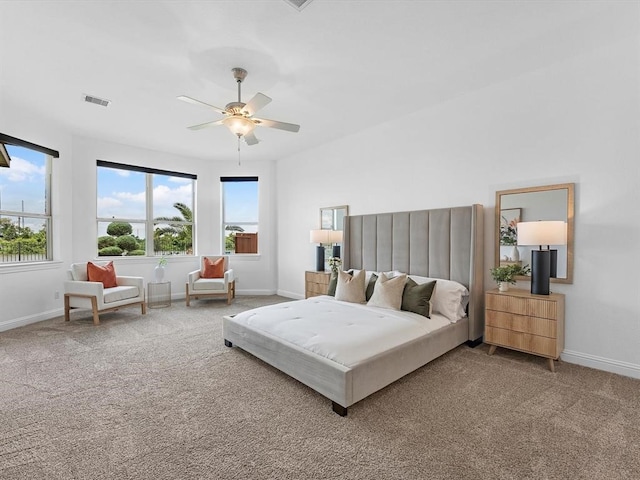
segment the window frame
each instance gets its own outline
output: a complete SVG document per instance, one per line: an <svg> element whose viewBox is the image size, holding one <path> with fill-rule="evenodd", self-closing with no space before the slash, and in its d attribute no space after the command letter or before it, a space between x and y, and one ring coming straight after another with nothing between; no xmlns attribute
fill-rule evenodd
<svg viewBox="0 0 640 480"><path fill-rule="evenodd" d="M0 205L0 217L6 216L13 217L35 219L42 220L45 224L46 246L46 258L41 260L11 261L0 261L0 266L5 267L11 266L12 267L37 264L49 264L54 261L53 256L53 230L52 193L52 181L53 159L59 157L59 152L55 150L24 140L1 133L0 134L0 145L3 152L3 164L0 168L11 168L11 158L5 146L13 146L28 149L36 152L41 153L45 156L44 203L44 213L29 212L8 210L2 210Z"/></svg>
<svg viewBox="0 0 640 480"><path fill-rule="evenodd" d="M96 163L96 199L97 201L98 167L131 171L145 174L144 184L145 188L145 219L132 219L116 217L107 218L103 217L98 217L96 204L96 233L100 232L98 226L102 223L121 222L137 224L144 224L145 238L145 256L122 256L122 258L155 258L166 256L166 253L156 253L154 243L154 233L156 224L163 224L191 226L191 253L177 254L170 255L181 258L195 256L196 228L196 187L197 175L183 172L172 171L107 161L98 159ZM159 175L171 177L187 178L192 181L191 196L191 208L193 221L189 222L185 221L157 222L154 214L153 183L154 175ZM100 256L97 242L99 234L96 238L96 255L101 258L107 258L110 256ZM120 259L121 256L114 256Z"/></svg>
<svg viewBox="0 0 640 480"><path fill-rule="evenodd" d="M229 255L243 257L260 255L260 237L258 234L256 252L248 253L236 253L234 248L234 253L226 253L226 225L232 225L242 226L245 225L256 226L256 233L259 233L260 227L260 200L259 196L260 188L259 176L220 176L221 193L220 191L221 199L220 203L221 205L221 247L220 249L223 255ZM237 222L232 220L228 221L225 216L225 183L234 183L237 182L256 182L257 186L257 220L254 222Z"/></svg>

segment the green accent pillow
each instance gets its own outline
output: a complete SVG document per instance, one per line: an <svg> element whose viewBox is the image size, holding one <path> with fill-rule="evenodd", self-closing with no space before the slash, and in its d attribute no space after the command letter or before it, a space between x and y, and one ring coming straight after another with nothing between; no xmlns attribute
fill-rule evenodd
<svg viewBox="0 0 640 480"><path fill-rule="evenodd" d="M429 318L431 313L431 298L437 281L433 281L418 285L413 279L408 278L404 288L401 307L401 310L407 311L419 314Z"/></svg>
<svg viewBox="0 0 640 480"><path fill-rule="evenodd" d="M327 295L331 296L335 296L335 294L337 283L338 278L337 271L331 273L331 275L329 283Z"/></svg>
<svg viewBox="0 0 640 480"><path fill-rule="evenodd" d="M375 284L378 278L378 276L374 273L372 273L368 283L367 286L365 294L366 301L369 301L374 292Z"/></svg>

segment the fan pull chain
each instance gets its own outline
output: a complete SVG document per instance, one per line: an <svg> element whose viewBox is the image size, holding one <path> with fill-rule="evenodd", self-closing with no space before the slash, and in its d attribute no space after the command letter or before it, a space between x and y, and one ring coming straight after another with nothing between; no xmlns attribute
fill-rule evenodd
<svg viewBox="0 0 640 480"><path fill-rule="evenodd" d="M241 166L240 149L240 136L238 136L238 149L237 147L238 153L238 166Z"/></svg>

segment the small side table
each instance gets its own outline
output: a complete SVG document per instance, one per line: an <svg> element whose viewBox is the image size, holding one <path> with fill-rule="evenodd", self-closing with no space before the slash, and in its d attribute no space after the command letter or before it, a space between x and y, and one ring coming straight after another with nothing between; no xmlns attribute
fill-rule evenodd
<svg viewBox="0 0 640 480"><path fill-rule="evenodd" d="M148 285L148 294L147 303L149 308L162 308L171 306L171 282L150 282Z"/></svg>

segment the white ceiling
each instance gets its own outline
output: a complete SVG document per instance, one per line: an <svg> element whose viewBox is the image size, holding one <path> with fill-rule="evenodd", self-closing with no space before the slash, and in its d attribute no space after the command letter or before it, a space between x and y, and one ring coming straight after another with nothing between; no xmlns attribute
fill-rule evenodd
<svg viewBox="0 0 640 480"><path fill-rule="evenodd" d="M302 125L299 134L259 127L255 130L261 144L242 147L244 160L275 160L431 106L598 46L599 42L611 41L611 31L596 20L611 2L579 1L485 1L315 0L299 12L283 0L185 1L0 1L0 102L10 102L35 115L56 123L75 134L210 160L237 159L236 138L223 126L197 131L186 130L187 126L221 118L217 112L175 100L177 95L187 95L222 108L237 96L231 67L242 66L250 72L243 85L244 102L259 91L274 99L258 116ZM571 38L572 25L594 22L593 39ZM113 101L107 108L83 102L83 93ZM21 132L3 131L18 137ZM0 123L11 126L10 118Z"/></svg>

